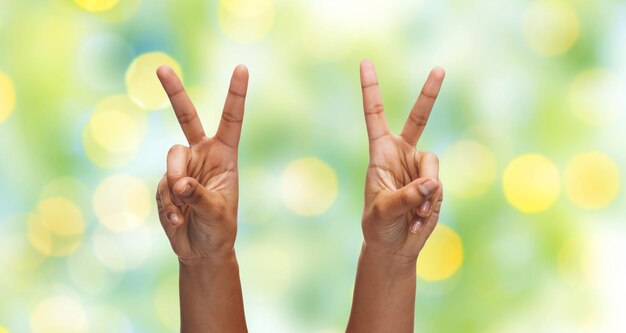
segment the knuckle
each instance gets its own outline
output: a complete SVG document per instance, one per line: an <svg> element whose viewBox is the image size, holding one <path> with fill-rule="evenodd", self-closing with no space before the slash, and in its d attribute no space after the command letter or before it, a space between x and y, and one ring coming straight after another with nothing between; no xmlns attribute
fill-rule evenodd
<svg viewBox="0 0 626 333"><path fill-rule="evenodd" d="M411 112L413 113L410 113L409 120L417 126L422 127L426 126L426 125L428 121L428 116L424 114L415 112Z"/></svg>
<svg viewBox="0 0 626 333"><path fill-rule="evenodd" d="M234 115L230 112L224 112L222 115L222 120L228 123L230 123L239 124L243 122L243 119Z"/></svg>
<svg viewBox="0 0 626 333"><path fill-rule="evenodd" d="M378 103L367 109L366 112L367 115L376 115L380 114L384 112L384 107L382 104Z"/></svg>
<svg viewBox="0 0 626 333"><path fill-rule="evenodd" d="M431 162L439 163L439 157L434 153L430 151L422 151L423 157L423 158L433 161Z"/></svg>
<svg viewBox="0 0 626 333"><path fill-rule="evenodd" d="M438 91L436 87L435 86L427 85L423 87L420 94L427 98L432 99L436 99L438 95Z"/></svg>
<svg viewBox="0 0 626 333"><path fill-rule="evenodd" d="M177 114L177 118L180 124L188 124L195 120L196 117L197 119L197 113L194 108L191 111L187 112L183 112L179 114Z"/></svg>
<svg viewBox="0 0 626 333"><path fill-rule="evenodd" d="M185 146L178 144L171 146L169 150L168 151L168 156L175 154L176 152L180 150L185 149Z"/></svg>
<svg viewBox="0 0 626 333"><path fill-rule="evenodd" d="M400 198L400 201L403 207L407 207L407 208L411 206L410 201L411 203L410 196L410 192L409 194L410 188L404 189L406 190L401 191L399 198Z"/></svg>
<svg viewBox="0 0 626 333"><path fill-rule="evenodd" d="M372 213L373 217L378 218L385 217L387 214L388 210L384 204L381 204L380 199L372 204L371 211L371 215Z"/></svg>
<svg viewBox="0 0 626 333"><path fill-rule="evenodd" d="M177 208L173 203L169 202L167 203L165 203L163 209L166 214L167 217L169 218L170 215L177 212Z"/></svg>
<svg viewBox="0 0 626 333"><path fill-rule="evenodd" d="M228 92L228 93L232 95L240 98L244 98L246 97L246 93L241 93L234 91L231 87Z"/></svg>

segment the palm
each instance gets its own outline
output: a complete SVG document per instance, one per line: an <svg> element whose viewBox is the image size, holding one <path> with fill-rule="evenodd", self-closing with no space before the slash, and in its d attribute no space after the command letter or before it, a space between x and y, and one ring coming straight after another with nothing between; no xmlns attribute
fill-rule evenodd
<svg viewBox="0 0 626 333"><path fill-rule="evenodd" d="M226 221L236 221L238 201L238 175L236 151L225 145L214 138L210 138L192 147L188 165L188 176L194 178L209 192L214 193L213 200L217 206L224 207L224 210L195 210L188 206L181 207L185 219L188 223L187 235L189 240L190 251L196 252L208 243L206 237L212 237L211 229L224 228L225 216L229 217ZM208 240L212 243L218 240Z"/></svg>
<svg viewBox="0 0 626 333"><path fill-rule="evenodd" d="M424 127L444 76L433 71L407 121L401 135L394 135L388 129L384 114L379 88L373 67L365 61L361 74L366 123L370 140L370 160L366 176L365 199L363 222L365 241L394 253L410 256L417 255L433 228L438 216L438 208L433 212L420 212L420 207L414 207L405 197L408 189L421 179L428 178L438 181L438 161L432 153L416 151L415 147ZM427 207L438 207L440 198L435 198ZM435 220L429 223L433 216Z"/></svg>
<svg viewBox="0 0 626 333"><path fill-rule="evenodd" d="M160 200L160 218L174 250L180 258L193 258L210 256L233 247L237 224L238 190L237 149L240 136L248 77L246 67L238 67L234 72L220 125L215 136L209 138L205 136L203 128L195 109L185 92L180 81L171 70L160 69L158 74L165 89L169 96L181 127L191 147L179 145L173 146L168 154L167 173L159 187L158 201Z"/></svg>

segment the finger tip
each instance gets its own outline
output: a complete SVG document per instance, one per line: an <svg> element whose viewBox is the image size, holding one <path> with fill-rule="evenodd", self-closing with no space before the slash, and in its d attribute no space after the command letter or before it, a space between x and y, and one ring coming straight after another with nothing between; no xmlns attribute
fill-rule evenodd
<svg viewBox="0 0 626 333"><path fill-rule="evenodd" d="M371 59L367 58L363 58L360 64L360 66L362 70L366 69L370 69L374 67L374 65Z"/></svg>
<svg viewBox="0 0 626 333"><path fill-rule="evenodd" d="M440 66L435 66L431 71L432 74L435 78L440 79L442 80L445 76L445 70L444 68Z"/></svg>
<svg viewBox="0 0 626 333"><path fill-rule="evenodd" d="M242 77L248 77L249 75L249 71L248 67L244 64L240 64L236 66L233 73L233 76Z"/></svg>
<svg viewBox="0 0 626 333"><path fill-rule="evenodd" d="M157 68L156 73L159 78L160 78L164 77L169 74L172 70L169 66L165 65L161 65Z"/></svg>

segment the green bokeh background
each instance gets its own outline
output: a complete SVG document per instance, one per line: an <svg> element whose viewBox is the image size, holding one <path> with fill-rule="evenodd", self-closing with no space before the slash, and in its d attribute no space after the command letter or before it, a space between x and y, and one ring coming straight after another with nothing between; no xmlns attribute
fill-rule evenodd
<svg viewBox="0 0 626 333"><path fill-rule="evenodd" d="M86 155L83 131L100 100L127 92L124 76L132 60L146 52L165 52L179 63L207 132L215 131L232 69L241 62L248 65L251 75L240 153L241 182L240 215L237 249L249 328L253 332L340 332L347 322L358 255L362 239L360 227L367 141L361 106L358 65L365 56L376 63L390 128L398 133L431 67L443 66L448 75L419 148L442 154L461 139L480 144L494 156L495 173L479 194L447 193L440 222L458 233L463 243L463 263L451 277L438 281L417 280L416 332L616 332L624 329L626 267L623 262L626 200L622 190L599 209L586 209L568 196L568 181L563 177L558 198L547 210L528 214L514 208L504 196L502 175L510 160L530 152L546 156L563 175L573 156L592 150L612 160L622 178L626 169L624 149L626 115L626 4L622 1L493 0L285 1L121 0L110 9L93 13L68 0L0 0L0 72L13 80L17 105L0 126L0 332L174 332L178 329L177 262L160 227L151 197L151 210L139 228L123 231L109 230L95 214L93 196L100 183L107 177L126 173L142 181L152 194L165 169L165 157L171 145L185 142L171 108L145 111L148 130L129 161L106 169ZM338 197L325 213L305 218L288 209L281 198L281 175L291 161L313 156L327 163L338 176ZM28 217L37 212L38 202L52 195L64 197L79 207L86 227L70 253L50 257L33 246ZM569 8L579 26L574 42L556 55L547 55L533 47L532 27L540 26L550 41L546 49L563 42L558 19L543 21L528 12L533 8ZM574 81L589 70L602 70L606 80L584 93L598 100L598 108L576 105ZM441 160L445 172L463 174L465 165L447 165ZM65 318L58 331L52 319ZM113 267L111 260L133 263ZM105 252L117 250L118 256L110 259Z"/></svg>

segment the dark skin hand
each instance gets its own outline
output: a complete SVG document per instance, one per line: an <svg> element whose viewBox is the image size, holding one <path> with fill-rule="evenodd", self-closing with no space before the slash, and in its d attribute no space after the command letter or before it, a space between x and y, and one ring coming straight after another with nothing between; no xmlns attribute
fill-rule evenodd
<svg viewBox="0 0 626 333"><path fill-rule="evenodd" d="M238 181L238 150L248 82L248 69L241 65L234 70L219 127L214 137L207 137L197 113L180 80L171 68L163 66L157 70L157 74L170 100L181 127L190 146L176 145L169 150L167 158L167 172L159 184L156 197L159 210L159 218L172 247L179 259L180 275L181 332L247 332L238 267L234 247L237 229L237 217L239 186Z"/></svg>
<svg viewBox="0 0 626 333"><path fill-rule="evenodd" d="M352 311L348 325L347 332L413 332L415 300L416 264L418 255L437 224L442 200L442 187L438 175L438 158L431 152L416 150L416 146L426 124L442 84L445 74L441 67L432 70L406 122L400 135L394 135L388 128L376 73L372 61L366 60L361 63L361 81L366 124L369 141L370 159L366 174L365 201L362 222L364 238L356 279Z"/></svg>

